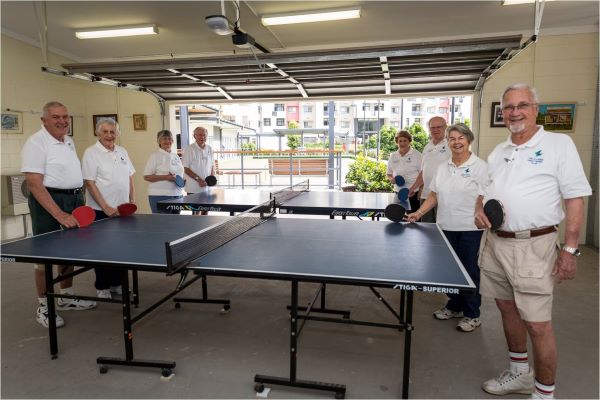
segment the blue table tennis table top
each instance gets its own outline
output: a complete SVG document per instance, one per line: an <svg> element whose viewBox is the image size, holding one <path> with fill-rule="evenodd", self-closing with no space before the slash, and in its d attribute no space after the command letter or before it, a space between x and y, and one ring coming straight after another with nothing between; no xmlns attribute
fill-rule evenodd
<svg viewBox="0 0 600 400"><path fill-rule="evenodd" d="M391 193L342 192L337 191L306 191L278 205L280 214L309 214L316 215L372 217L383 217L386 206L393 202L395 194ZM236 213L245 211L270 199L270 192L265 190L241 189L227 189L216 187L210 187L205 191L189 195L182 198L162 201L158 203L158 208L162 210L213 211Z"/></svg>
<svg viewBox="0 0 600 400"><path fill-rule="evenodd" d="M348 283L447 293L456 293L460 290L472 291L475 287L473 283L436 224L414 224L392 223L387 221L371 222L322 219L288 219L275 217L268 220L211 252L191 262L187 268L201 271L207 274L290 280ZM28 262L125 268L168 273L164 244L212 226L232 217L208 216L198 217L160 214L138 215L107 219L95 222L87 228L61 230L1 245L1 255L4 262Z"/></svg>

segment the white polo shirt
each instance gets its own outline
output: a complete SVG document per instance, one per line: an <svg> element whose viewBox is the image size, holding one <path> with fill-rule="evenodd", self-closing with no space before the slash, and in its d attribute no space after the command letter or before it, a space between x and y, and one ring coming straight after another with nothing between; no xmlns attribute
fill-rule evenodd
<svg viewBox="0 0 600 400"><path fill-rule="evenodd" d="M108 150L99 141L85 150L82 163L83 179L94 181L107 204L112 207L116 207L121 204L129 202L129 177L136 172L130 160L127 152L123 147L116 145L113 151ZM86 191L86 204L96 210L103 210L91 195L90 191Z"/></svg>
<svg viewBox="0 0 600 400"><path fill-rule="evenodd" d="M160 148L150 155L144 170L144 175L167 175L172 174L179 175L183 177L184 173L184 167L178 155L173 152L168 152ZM184 194L183 189L179 187L172 181L158 181L149 183L148 192L149 195L169 196L179 196Z"/></svg>
<svg viewBox="0 0 600 400"><path fill-rule="evenodd" d="M402 186L394 185L394 190L398 191L404 187L409 188L415 181L421 169L422 157L420 152L412 148L410 148L408 152L403 156L397 151L390 154L387 167L387 174L390 174L394 176L401 175L405 180L405 185Z"/></svg>
<svg viewBox="0 0 600 400"><path fill-rule="evenodd" d="M514 144L509 136L508 140L498 145L488 157L489 169L489 186L481 193L484 197L484 202L488 199L497 199L503 204L505 212L505 221L500 230L515 232L560 224L565 215L561 207L561 200L591 195L591 188L587 180L575 145L569 136L545 131L541 125L539 129L528 142L518 146Z"/></svg>
<svg viewBox="0 0 600 400"><path fill-rule="evenodd" d="M196 142L194 142L185 149L182 159L183 166L192 170L203 179L210 175L214 164L213 151L211 145L205 144L204 149L200 148ZM200 187L197 181L186 174L186 182L185 189L187 193L197 193L201 191L207 190L207 187Z"/></svg>
<svg viewBox="0 0 600 400"><path fill-rule="evenodd" d="M26 142L21 153L21 172L39 173L43 175L43 185L46 187L66 189L82 188L83 184L83 180L80 162L78 158L73 140L68 136L64 136L64 143L56 139L42 126L42 129L29 137Z"/></svg>
<svg viewBox="0 0 600 400"><path fill-rule="evenodd" d="M445 163L450 158L451 154L446 140L445 138L436 145L434 145L431 141L424 147L422 157L422 163L421 168L423 172L423 178L424 184L420 199L425 199L429 196L431 182L433 179L439 166Z"/></svg>
<svg viewBox="0 0 600 400"><path fill-rule="evenodd" d="M471 231L478 230L474 223L475 206L479 191L487 185L488 173L487 164L473 153L468 160L457 168L451 159L439 167L430 185L430 190L436 193L438 202L436 221L442 229L450 231Z"/></svg>

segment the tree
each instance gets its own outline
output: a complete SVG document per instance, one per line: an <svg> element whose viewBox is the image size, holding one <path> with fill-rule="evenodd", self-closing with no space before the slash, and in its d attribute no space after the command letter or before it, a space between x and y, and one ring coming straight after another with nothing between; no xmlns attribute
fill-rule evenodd
<svg viewBox="0 0 600 400"><path fill-rule="evenodd" d="M380 138L380 159L388 159L391 152L397 150L397 146L394 140L394 137L396 133L396 129L390 126L385 125L381 127L379 132ZM377 149L377 135L372 135L369 139L367 143L367 148L373 149Z"/></svg>
<svg viewBox="0 0 600 400"><path fill-rule="evenodd" d="M241 144L241 150L246 151L253 151L257 149L256 144L253 142L246 142Z"/></svg>
<svg viewBox="0 0 600 400"><path fill-rule="evenodd" d="M299 128L299 124L298 122L294 120L290 120L288 123L288 129L297 129Z"/></svg>
<svg viewBox="0 0 600 400"><path fill-rule="evenodd" d="M466 125L470 128L471 128L471 120L469 118L465 118L464 123Z"/></svg>
<svg viewBox="0 0 600 400"><path fill-rule="evenodd" d="M298 135L288 135L287 138L287 146L292 150L297 150L297 149L300 145L300 136Z"/></svg>
<svg viewBox="0 0 600 400"><path fill-rule="evenodd" d="M416 151L422 152L429 139L428 135L425 130L421 125L417 123L413 123L407 130L412 136L412 146Z"/></svg>
<svg viewBox="0 0 600 400"><path fill-rule="evenodd" d="M349 171L346 177L346 182L351 183L356 186L356 191L367 192L387 192L392 191L393 188L386 176L387 170L385 163L371 160L359 155L355 161L349 166Z"/></svg>

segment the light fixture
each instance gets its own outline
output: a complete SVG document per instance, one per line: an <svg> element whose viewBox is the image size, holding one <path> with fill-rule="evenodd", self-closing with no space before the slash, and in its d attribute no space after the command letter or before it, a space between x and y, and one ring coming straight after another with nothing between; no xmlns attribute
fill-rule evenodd
<svg viewBox="0 0 600 400"><path fill-rule="evenodd" d="M318 11L301 12L293 14L266 15L261 18L262 24L265 26L279 25L300 23L328 21L360 18L360 8L347 8L343 9L334 9Z"/></svg>
<svg viewBox="0 0 600 400"><path fill-rule="evenodd" d="M512 5L527 4L531 4L535 2L535 0L501 0L502 5ZM557 0L545 0L545 2L555 1Z"/></svg>
<svg viewBox="0 0 600 400"><path fill-rule="evenodd" d="M219 35L232 35L234 32L231 22L223 15L212 15L205 17L205 21L209 28L214 32Z"/></svg>
<svg viewBox="0 0 600 400"><path fill-rule="evenodd" d="M81 30L75 32L75 36L80 39L104 38L111 37L133 36L157 34L159 29L154 25L145 25L143 26L128 26L104 28Z"/></svg>

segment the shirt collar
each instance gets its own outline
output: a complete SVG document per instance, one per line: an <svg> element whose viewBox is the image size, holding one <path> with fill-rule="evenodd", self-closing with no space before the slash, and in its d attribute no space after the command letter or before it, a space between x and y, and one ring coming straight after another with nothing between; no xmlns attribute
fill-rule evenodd
<svg viewBox="0 0 600 400"><path fill-rule="evenodd" d="M68 139L65 134L64 141L61 141L57 139L42 125L42 129L47 135L52 144L67 144L69 143L69 139Z"/></svg>
<svg viewBox="0 0 600 400"><path fill-rule="evenodd" d="M542 125L537 125L538 129L534 135L525 143L520 145L517 145L512 142L511 135L509 135L507 139L504 143L504 148L513 147L534 147L539 144L539 143L547 134L544 129Z"/></svg>
<svg viewBox="0 0 600 400"><path fill-rule="evenodd" d="M98 140L95 145L97 147L104 152L108 153L113 151L108 149L99 142L99 140ZM117 145L115 145L114 150L112 150L116 152L117 148Z"/></svg>
<svg viewBox="0 0 600 400"><path fill-rule="evenodd" d="M165 154L170 155L172 154L172 152L168 152L163 149L160 147L159 148L159 152L161 152Z"/></svg>
<svg viewBox="0 0 600 400"><path fill-rule="evenodd" d="M472 152L470 156L465 163L462 164L458 167L456 168L462 168L467 167L473 165L476 161L478 157ZM448 165L453 166L454 166L454 164L451 157L448 160Z"/></svg>

